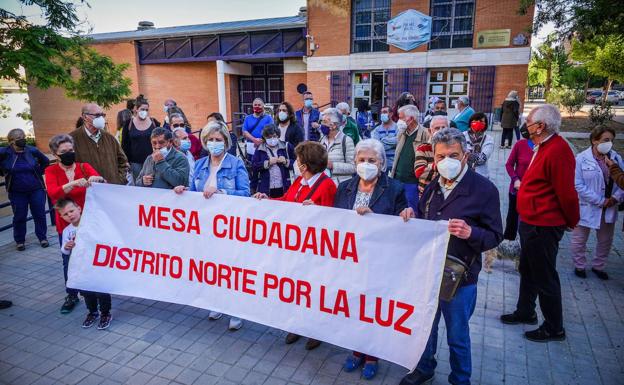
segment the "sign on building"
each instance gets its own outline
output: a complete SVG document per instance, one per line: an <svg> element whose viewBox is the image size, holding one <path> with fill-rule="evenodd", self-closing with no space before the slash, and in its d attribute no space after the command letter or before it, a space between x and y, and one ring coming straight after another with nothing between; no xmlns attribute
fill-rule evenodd
<svg viewBox="0 0 624 385"><path fill-rule="evenodd" d="M497 30L486 30L477 32L477 48L494 47L506 47L510 45L511 29L499 29Z"/></svg>
<svg viewBox="0 0 624 385"><path fill-rule="evenodd" d="M431 37L432 18L416 10L411 9L405 11L388 21L387 26L387 44L392 45L403 50L408 51L413 49L430 41Z"/></svg>

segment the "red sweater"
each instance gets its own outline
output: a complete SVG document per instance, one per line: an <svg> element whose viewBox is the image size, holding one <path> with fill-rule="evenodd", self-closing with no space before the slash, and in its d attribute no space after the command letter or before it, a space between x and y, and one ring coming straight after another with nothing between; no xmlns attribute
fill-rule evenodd
<svg viewBox="0 0 624 385"><path fill-rule="evenodd" d="M521 221L534 226L565 226L569 228L575 227L580 220L578 195L574 185L575 171L575 158L567 142L557 134L539 146L539 150L523 177L517 198L517 208Z"/></svg>
<svg viewBox="0 0 624 385"><path fill-rule="evenodd" d="M69 182L64 170L58 163L45 168L45 183L48 194L54 205L59 198L71 198L83 210L86 194L86 188L82 187L74 187L69 193L65 194L62 187ZM75 162L74 180L82 178L88 179L91 176L100 176L95 169L87 163L81 163ZM56 218L55 220L58 233L61 234L64 228L69 224L59 216L58 211L55 211Z"/></svg>
<svg viewBox="0 0 624 385"><path fill-rule="evenodd" d="M328 176L322 180L318 180L315 182L320 184L310 199L314 202L315 205L333 207L335 197L337 190L335 183ZM283 197L275 199L290 202L296 202L300 203L304 201L310 192L310 187L306 185L301 187L301 184L302 177L298 177L293 183L284 195Z"/></svg>

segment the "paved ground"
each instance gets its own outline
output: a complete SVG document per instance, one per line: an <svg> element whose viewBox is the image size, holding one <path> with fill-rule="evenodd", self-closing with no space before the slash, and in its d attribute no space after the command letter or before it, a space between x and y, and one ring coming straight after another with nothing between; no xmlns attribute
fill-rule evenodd
<svg viewBox="0 0 624 385"><path fill-rule="evenodd" d="M226 331L227 319L209 322L205 310L165 303L124 297L113 297L113 323L108 331L84 330L79 327L86 312L82 303L71 315L60 315L59 308L64 295L60 259L55 237L51 236L53 247L43 250L33 243L34 237L30 234L27 252L16 253L11 243L0 247L0 297L11 299L16 305L0 312L0 384L165 384L169 383L192 384L397 384L407 370L393 364L381 362L379 375L371 382L360 380L359 373L343 373L341 364L347 352L343 349L326 344L311 352L304 351L303 340L291 346L283 344L284 332L247 322L239 332ZM585 280L576 279L568 252L568 235L563 239L559 262L568 339L564 342L545 344L530 343L522 338L523 326L503 326L498 320L499 314L514 310L519 278L511 261L497 262L492 274L482 273L479 282L477 308L471 322L473 361L473 384L505 384L622 384L624 376L624 240L619 225L608 269L612 279L604 283L592 275ZM506 211L508 179L502 166L510 150L497 150L490 162L492 177L500 188L502 207ZM445 384L449 370L447 343L441 339L435 384Z"/></svg>

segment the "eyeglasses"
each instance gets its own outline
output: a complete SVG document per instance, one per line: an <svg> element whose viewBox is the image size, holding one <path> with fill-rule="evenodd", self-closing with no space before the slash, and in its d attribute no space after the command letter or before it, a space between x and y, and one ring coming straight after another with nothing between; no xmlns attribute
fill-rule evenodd
<svg viewBox="0 0 624 385"><path fill-rule="evenodd" d="M83 114L93 116L97 118L98 117L106 117L106 113L94 113L96 114L90 113L85 113Z"/></svg>
<svg viewBox="0 0 624 385"><path fill-rule="evenodd" d="M183 123L181 124L172 124L173 129L174 128L178 128L180 127L184 128L185 126L185 124Z"/></svg>

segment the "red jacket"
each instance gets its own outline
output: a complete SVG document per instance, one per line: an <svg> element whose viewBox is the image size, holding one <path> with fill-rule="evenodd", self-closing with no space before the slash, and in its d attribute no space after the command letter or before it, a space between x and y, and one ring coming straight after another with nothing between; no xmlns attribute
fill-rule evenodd
<svg viewBox="0 0 624 385"><path fill-rule="evenodd" d="M580 220L578 195L574 185L575 169L575 158L567 142L556 134L540 145L537 153L522 179L517 198L517 208L521 221L534 226L565 226L569 228L575 227Z"/></svg>
<svg viewBox="0 0 624 385"><path fill-rule="evenodd" d="M320 184L310 198L314 203L315 205L333 207L334 203L334 199L337 191L337 187L331 178L321 176L322 180L320 179L315 182ZM302 187L301 184L302 177L298 177L293 183L284 195L283 197L275 199L290 202L296 202L300 203L304 201L310 192L310 187L306 185Z"/></svg>
<svg viewBox="0 0 624 385"><path fill-rule="evenodd" d="M48 194L53 204L61 198L71 198L83 210L86 194L86 188L82 187L74 187L67 195L63 190L62 186L68 183L69 181L65 172L58 163L45 168L45 183ZM99 176L96 170L87 163L81 163L75 162L74 180L82 178L88 179L91 176ZM60 235L68 223L60 217L58 211L55 211L55 219L57 231Z"/></svg>

